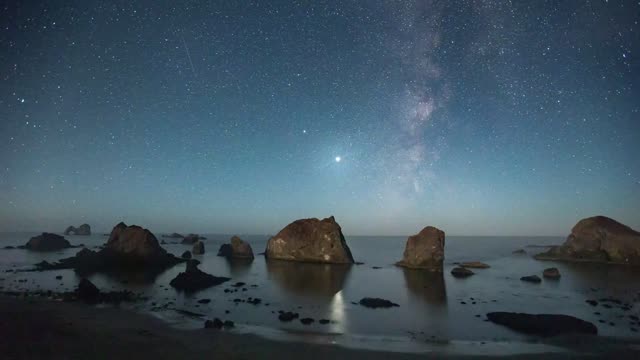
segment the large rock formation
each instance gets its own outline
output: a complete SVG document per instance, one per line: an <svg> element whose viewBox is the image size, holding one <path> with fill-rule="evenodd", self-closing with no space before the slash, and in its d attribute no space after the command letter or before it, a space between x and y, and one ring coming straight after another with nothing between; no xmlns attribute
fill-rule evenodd
<svg viewBox="0 0 640 360"><path fill-rule="evenodd" d="M252 249L250 245L246 242L236 236L233 236L230 241L230 244L225 244L221 245L218 252L218 256L222 256L230 259L234 258L241 259L253 259L254 257Z"/></svg>
<svg viewBox="0 0 640 360"><path fill-rule="evenodd" d="M55 234L45 232L40 235L33 237L26 243L25 248L29 250L36 251L54 251L68 248L72 247L70 243L62 236Z"/></svg>
<svg viewBox="0 0 640 360"><path fill-rule="evenodd" d="M494 312L486 314L489 321L502 325L514 330L525 333L543 336L553 336L562 334L573 333L591 334L596 335L598 331L597 327L591 323L568 315L546 314L534 314L503 312Z"/></svg>
<svg viewBox="0 0 640 360"><path fill-rule="evenodd" d="M431 226L427 226L417 234L409 237L407 241L402 260L395 264L403 267L442 272L442 266L444 258L445 234L443 231Z"/></svg>
<svg viewBox="0 0 640 360"><path fill-rule="evenodd" d="M194 292L209 287L218 285L231 279L230 278L224 277L217 277L206 273L197 268L199 262L196 260L188 260L186 264L186 271L178 274L175 278L171 280L170 285L179 290L187 292Z"/></svg>
<svg viewBox="0 0 640 360"><path fill-rule="evenodd" d="M76 227L72 226L66 227L68 228L64 231L64 235L81 235L86 236L91 235L91 230L89 225L85 223L76 228Z"/></svg>
<svg viewBox="0 0 640 360"><path fill-rule="evenodd" d="M269 259L275 259L305 262L334 263L353 263L354 261L350 250L341 231L340 227L333 216L320 220L316 218L296 220L284 228L276 235L269 239L265 252L265 256Z"/></svg>
<svg viewBox="0 0 640 360"><path fill-rule="evenodd" d="M192 253L195 255L200 255L205 253L205 247L203 242L201 241L196 241L198 242L194 243L192 250Z"/></svg>
<svg viewBox="0 0 640 360"><path fill-rule="evenodd" d="M602 216L596 216L580 220L573 228L571 233L563 245L553 247L546 252L536 255L535 258L541 260L557 260L602 262L624 264L640 265L640 233L612 219Z"/></svg>
<svg viewBox="0 0 640 360"><path fill-rule="evenodd" d="M166 252L159 244L155 236L148 230L136 225L128 226L121 222L114 227L110 234L107 244L97 252L86 249L81 250L74 257L63 259L54 264L40 263L39 268L44 269L61 269L72 268L81 273L88 273L100 271L139 270L154 272L159 272L184 260L178 258Z"/></svg>

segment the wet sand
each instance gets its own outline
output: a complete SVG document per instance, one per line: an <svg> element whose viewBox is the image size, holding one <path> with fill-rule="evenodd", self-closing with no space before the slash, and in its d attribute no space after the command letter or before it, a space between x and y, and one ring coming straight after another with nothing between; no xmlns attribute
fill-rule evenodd
<svg viewBox="0 0 640 360"><path fill-rule="evenodd" d="M0 296L0 353L4 359L206 359L214 358L223 359L301 358L310 359L410 359L439 358L481 359L490 357L460 355L437 352L414 354L383 352L343 348L338 346L313 344L298 342L282 342L269 340L256 336L211 329L181 330L172 328L158 319L130 311L112 307L98 308L80 303L69 303L40 299L30 299ZM601 344L595 344L590 340L589 350L598 357L621 358L638 358L637 345L606 340ZM570 353L523 354L500 358L536 359L543 358L577 358L582 356ZM584 349L584 342L579 338L573 340L573 346Z"/></svg>

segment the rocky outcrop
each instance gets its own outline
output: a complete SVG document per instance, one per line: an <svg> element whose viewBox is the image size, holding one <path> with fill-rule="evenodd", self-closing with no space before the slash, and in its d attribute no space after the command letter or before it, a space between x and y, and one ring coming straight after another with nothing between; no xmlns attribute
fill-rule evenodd
<svg viewBox="0 0 640 360"><path fill-rule="evenodd" d="M640 233L610 218L602 216L596 216L580 220L574 227L563 245L553 247L543 253L536 255L535 258L541 260L555 260L600 262L621 264L640 265Z"/></svg>
<svg viewBox="0 0 640 360"><path fill-rule="evenodd" d="M42 233L42 234L31 238L26 244L25 247L26 249L34 251L55 251L72 247L70 243L62 236L56 234L48 233Z"/></svg>
<svg viewBox="0 0 640 360"><path fill-rule="evenodd" d="M72 226L66 227L68 228L64 231L64 235L79 235L86 236L91 235L91 230L89 225L85 223L76 228L76 227Z"/></svg>
<svg viewBox="0 0 640 360"><path fill-rule="evenodd" d="M375 298L365 297L365 298L360 299L359 304L365 307L372 308L384 308L399 307L399 305L388 300L379 298Z"/></svg>
<svg viewBox="0 0 640 360"><path fill-rule="evenodd" d="M185 251L181 256L181 258L186 259L191 259L192 255L190 251Z"/></svg>
<svg viewBox="0 0 640 360"><path fill-rule="evenodd" d="M435 271L442 272L442 266L444 258L445 237L445 233L441 230L431 226L427 226L417 234L409 237L406 243L403 259L395 264L396 265L409 268L424 269L431 271Z"/></svg>
<svg viewBox="0 0 640 360"><path fill-rule="evenodd" d="M105 246L97 252L86 249L81 250L74 257L63 259L54 264L38 264L40 269L64 269L71 268L80 273L119 271L127 269L134 270L141 270L151 272L159 272L184 260L178 258L166 252L159 244L155 236L148 230L136 225L128 226L121 222L114 227Z"/></svg>
<svg viewBox="0 0 640 360"><path fill-rule="evenodd" d="M451 273L454 277L459 278L465 278L471 276L475 274L474 272L466 268L462 267L455 267L455 268L451 270Z"/></svg>
<svg viewBox="0 0 640 360"><path fill-rule="evenodd" d="M268 259L275 259L304 262L335 263L354 263L353 257L342 233L341 228L335 220L333 216L320 220L316 218L296 220L284 228L276 235L270 238L267 244L265 255Z"/></svg>
<svg viewBox="0 0 640 360"><path fill-rule="evenodd" d="M533 283L541 283L541 278L536 275L532 275L528 276L525 276L520 278L521 281Z"/></svg>
<svg viewBox="0 0 640 360"><path fill-rule="evenodd" d="M200 255L205 253L205 247L203 242L201 241L196 241L198 242L194 243L192 250L192 253L195 255Z"/></svg>
<svg viewBox="0 0 640 360"><path fill-rule="evenodd" d="M186 236L184 236L183 240L180 242L183 244L195 244L196 242L205 238L197 234L189 234Z"/></svg>
<svg viewBox="0 0 640 360"><path fill-rule="evenodd" d="M225 257L229 259L253 259L254 257L252 249L250 245L235 235L230 239L230 243L221 245L217 255Z"/></svg>
<svg viewBox="0 0 640 360"><path fill-rule="evenodd" d="M493 312L487 314L488 320L494 323L502 325L519 332L547 337L570 333L592 334L596 335L598 331L597 327L592 323L567 315L545 314L534 314L503 312Z"/></svg>
<svg viewBox="0 0 640 360"><path fill-rule="evenodd" d="M171 280L170 285L179 290L187 292L193 292L216 285L218 285L231 279L230 278L224 277L218 277L205 273L196 267L200 263L196 260L189 260L186 264L186 271L178 274L175 278Z"/></svg>
<svg viewBox="0 0 640 360"><path fill-rule="evenodd" d="M184 238L184 236L178 233L173 233L171 234L163 234L162 237L165 238Z"/></svg>

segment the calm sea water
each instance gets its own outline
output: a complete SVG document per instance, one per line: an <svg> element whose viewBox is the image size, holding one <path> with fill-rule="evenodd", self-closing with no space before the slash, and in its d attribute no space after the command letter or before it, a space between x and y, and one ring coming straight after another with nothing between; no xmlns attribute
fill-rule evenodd
<svg viewBox="0 0 640 360"><path fill-rule="evenodd" d="M627 315L638 315L640 307L635 304L640 288L640 273L637 269L621 266L543 262L532 259L531 255L545 249L530 246L561 244L564 239L555 237L447 237L446 242L444 274L436 274L399 268L392 264L402 257L406 237L347 237L347 242L356 260L364 265L343 266L267 261L260 255L251 263L232 263L216 255L219 246L228 240L230 236L209 234L205 240L206 254L194 257L202 262L200 268L207 273L233 278L230 282L189 295L177 292L168 284L185 266L179 265L161 274L151 282L131 274L122 279L99 274L88 278L102 289L128 289L151 296L150 302L134 304L136 310L151 311L151 301L161 305L171 301L175 303L168 307L204 314L208 318L218 317L235 321L238 332L256 332L271 336L301 336L308 341L331 342L349 342L343 339L376 339L393 343L393 338L416 342L481 341L525 341L527 337L483 320L486 313L493 311L516 311L532 313L559 313L572 315L595 323L602 335L631 337L639 336L631 331ZM0 250L0 284L5 289L48 289L57 291L72 290L80 280L72 270L7 274L6 269L27 268L42 260L52 261L74 255L78 248L50 253L36 253L25 250ZM477 274L467 279L454 279L450 274L454 262L476 260L488 263L492 268L474 270ZM151 313L179 327L201 327L204 319L191 317L169 309ZM585 299L595 299L612 296L634 304L632 311L596 308L585 303ZM303 317L332 320L332 324L306 326L297 321L282 323L277 318L277 310L296 311ZM543 269L552 266L558 267L562 275L561 280L530 284L519 280L522 276L536 274L540 276ZM355 304L363 297L379 297L391 300L401 306L390 309L368 309ZM1 233L0 247L23 244L36 233ZM101 235L66 237L74 244L84 243L88 248L103 244L107 238ZM265 250L267 236L244 236L257 254ZM162 246L177 256L192 247L186 245L170 243ZM234 304L234 298L260 297L262 305ZM238 281L245 282L247 292L223 293L230 285ZM529 255L514 255L513 251L523 248ZM198 299L211 298L210 304L198 304ZM55 275L63 275L63 280L56 280ZM176 239L163 239L172 243Z"/></svg>

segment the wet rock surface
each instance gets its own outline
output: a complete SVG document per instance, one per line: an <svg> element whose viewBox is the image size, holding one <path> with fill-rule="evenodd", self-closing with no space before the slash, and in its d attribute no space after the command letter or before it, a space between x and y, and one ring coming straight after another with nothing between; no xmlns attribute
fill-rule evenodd
<svg viewBox="0 0 640 360"><path fill-rule="evenodd" d="M367 297L360 300L359 303L361 305L368 308L384 308L399 307L399 305L388 300L379 298L373 298Z"/></svg>
<svg viewBox="0 0 640 360"><path fill-rule="evenodd" d="M454 277L459 278L465 278L471 276L475 274L474 272L466 268L462 267L456 267L451 270L451 273Z"/></svg>
<svg viewBox="0 0 640 360"><path fill-rule="evenodd" d="M597 327L591 323L568 315L546 314L533 314L506 312L492 312L487 314L487 319L494 323L505 326L513 330L524 333L537 335L546 337L572 333L591 334L596 335L598 331Z"/></svg>

